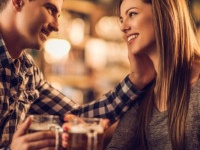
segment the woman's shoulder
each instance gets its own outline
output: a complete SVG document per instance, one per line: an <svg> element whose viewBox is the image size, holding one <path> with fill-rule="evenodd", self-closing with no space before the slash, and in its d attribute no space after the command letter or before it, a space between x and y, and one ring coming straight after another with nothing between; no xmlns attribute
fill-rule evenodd
<svg viewBox="0 0 200 150"><path fill-rule="evenodd" d="M200 78L200 60L195 60L197 61L193 61L191 71L191 75L190 84L192 88L199 85L198 82L199 84Z"/></svg>
<svg viewBox="0 0 200 150"><path fill-rule="evenodd" d="M192 69L192 75L191 75L192 77L191 82L192 80L192 84L190 96L190 105L194 106L194 108L198 108L200 111L199 106L200 108L200 60L197 60L193 62Z"/></svg>
<svg viewBox="0 0 200 150"><path fill-rule="evenodd" d="M188 104L194 108L197 108L197 110L200 110L199 108L200 106L200 78L198 78L198 79L194 85L192 86L190 96L190 104Z"/></svg>

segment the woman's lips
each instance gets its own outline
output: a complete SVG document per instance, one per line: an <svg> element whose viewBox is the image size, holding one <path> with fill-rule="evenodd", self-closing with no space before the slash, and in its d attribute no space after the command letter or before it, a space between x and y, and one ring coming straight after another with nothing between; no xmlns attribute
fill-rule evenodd
<svg viewBox="0 0 200 150"><path fill-rule="evenodd" d="M127 42L130 43L139 36L138 32L137 34L132 34L128 36L127 37Z"/></svg>

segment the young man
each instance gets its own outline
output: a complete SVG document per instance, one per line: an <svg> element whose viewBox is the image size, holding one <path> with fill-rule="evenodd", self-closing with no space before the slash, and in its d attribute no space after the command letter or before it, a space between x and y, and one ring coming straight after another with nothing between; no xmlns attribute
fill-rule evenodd
<svg viewBox="0 0 200 150"><path fill-rule="evenodd" d="M68 112L87 117L102 117L111 119L112 122L120 117L131 105L140 92L141 92L132 87L132 83L137 86L137 82L142 80L137 80L137 78L132 74L126 77L114 90L110 92L98 101L93 102L84 106L80 106L69 99L62 94L45 81L41 72L38 67L34 64L32 60L26 53L27 48L40 50L51 32L58 31L58 17L60 17L63 0L1 0L0 3L0 128L0 148L6 148L10 147L12 150L41 149L47 148L51 149L55 149L55 135L50 132L41 132L30 134L26 134L26 133L31 121L28 118L18 129L18 125L23 122L27 113L40 113L63 115ZM143 85L137 88L141 89L154 78L154 72L151 72L152 76L148 75L148 78L144 78ZM145 70L145 75L148 69L143 69Z"/></svg>

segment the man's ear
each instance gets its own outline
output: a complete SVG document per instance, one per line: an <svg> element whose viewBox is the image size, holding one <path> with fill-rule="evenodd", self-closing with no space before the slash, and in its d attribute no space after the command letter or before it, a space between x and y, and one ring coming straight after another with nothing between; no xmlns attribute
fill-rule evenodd
<svg viewBox="0 0 200 150"><path fill-rule="evenodd" d="M23 0L12 0L13 5L17 11L21 10L21 9L23 5Z"/></svg>

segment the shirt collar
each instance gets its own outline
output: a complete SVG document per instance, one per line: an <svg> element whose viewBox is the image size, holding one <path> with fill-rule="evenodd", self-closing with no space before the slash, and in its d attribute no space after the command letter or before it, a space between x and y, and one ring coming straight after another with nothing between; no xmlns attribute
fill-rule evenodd
<svg viewBox="0 0 200 150"><path fill-rule="evenodd" d="M7 67L13 64L14 62L14 61L11 57L8 51L4 41L2 37L1 36L0 34L0 59L1 57L0 62L0 68L5 67ZM23 66L27 68L29 68L33 65L32 64L28 58L27 59L27 55L25 51L24 51L22 55L18 58L20 62L22 65Z"/></svg>

